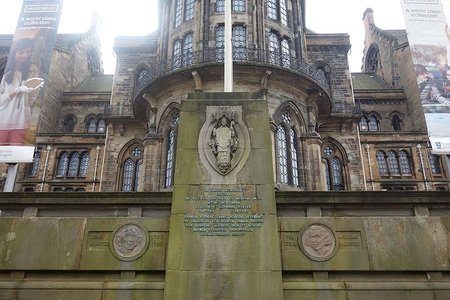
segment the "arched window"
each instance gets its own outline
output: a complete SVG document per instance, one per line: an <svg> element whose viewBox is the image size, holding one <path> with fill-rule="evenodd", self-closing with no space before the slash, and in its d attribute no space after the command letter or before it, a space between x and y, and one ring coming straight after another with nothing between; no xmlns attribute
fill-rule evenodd
<svg viewBox="0 0 450 300"><path fill-rule="evenodd" d="M91 75L94 76L95 76L101 73L101 65L99 56L96 50L92 49L90 49L87 54L87 61L88 69Z"/></svg>
<svg viewBox="0 0 450 300"><path fill-rule="evenodd" d="M142 87L143 87L148 77L149 73L147 69L142 68L142 69L139 70L139 72L137 72L137 74L135 82L135 88L136 92Z"/></svg>
<svg viewBox="0 0 450 300"><path fill-rule="evenodd" d="M289 112L284 112L281 116L282 120L276 129L276 145L277 163L278 179L280 183L300 187L299 162L298 141L295 129L295 124Z"/></svg>
<svg viewBox="0 0 450 300"><path fill-rule="evenodd" d="M377 72L378 68L379 60L379 53L378 46L374 45L370 47L367 53L366 64L366 72L370 72L374 73Z"/></svg>
<svg viewBox="0 0 450 300"><path fill-rule="evenodd" d="M290 50L291 52L289 40L286 38L279 38L278 34L274 32L269 32L268 39L270 56L269 57L269 62L286 67L290 67Z"/></svg>
<svg viewBox="0 0 450 300"><path fill-rule="evenodd" d="M31 177L36 177L38 173L40 164L40 161L41 155L39 151L35 151L34 155L33 162L30 169L29 170L28 176Z"/></svg>
<svg viewBox="0 0 450 300"><path fill-rule="evenodd" d="M57 172L57 176L63 176L63 177L67 176L68 167L69 163L69 154L66 152L62 152L59 157L58 162Z"/></svg>
<svg viewBox="0 0 450 300"><path fill-rule="evenodd" d="M384 152L382 151L378 151L376 155L377 162L378 166L379 173L382 177L383 176L389 175L388 168L386 160L386 156Z"/></svg>
<svg viewBox="0 0 450 300"><path fill-rule="evenodd" d="M184 6L185 4L184 11L184 21L188 21L193 19L194 18L195 0L185 0Z"/></svg>
<svg viewBox="0 0 450 300"><path fill-rule="evenodd" d="M80 162L80 156L78 152L72 152L72 155L71 153L69 164L67 176L72 177L76 177L78 174Z"/></svg>
<svg viewBox="0 0 450 300"><path fill-rule="evenodd" d="M106 123L104 119L100 118L98 121L97 129L97 133L105 133L106 129Z"/></svg>
<svg viewBox="0 0 450 300"><path fill-rule="evenodd" d="M283 126L279 125L277 128L277 153L278 169L280 181L281 183L288 184L288 173L287 168L288 170L287 161L287 147L286 132Z"/></svg>
<svg viewBox="0 0 450 300"><path fill-rule="evenodd" d="M175 142L175 133L173 129L172 128L169 132L168 137L168 145L167 154L166 169L165 188L173 186L173 182L174 162Z"/></svg>
<svg viewBox="0 0 450 300"><path fill-rule="evenodd" d="M387 161L390 175L400 175L399 167L398 163L397 156L396 152L392 151L388 151L387 154Z"/></svg>
<svg viewBox="0 0 450 300"><path fill-rule="evenodd" d="M342 154L340 152L335 146L331 145L326 145L322 151L322 156L324 168L325 175L326 185L328 191L340 191L345 190L344 167L342 158Z"/></svg>
<svg viewBox="0 0 450 300"><path fill-rule="evenodd" d="M378 119L375 115L371 115L368 120L368 125L369 131L379 131L379 123Z"/></svg>
<svg viewBox="0 0 450 300"><path fill-rule="evenodd" d="M181 25L183 18L183 0L176 0L175 7L175 27L177 27Z"/></svg>
<svg viewBox="0 0 450 300"><path fill-rule="evenodd" d="M237 59L237 60L245 58L246 40L246 29L244 26L238 25L239 26L234 26L232 30L232 35L233 55L233 59Z"/></svg>
<svg viewBox="0 0 450 300"><path fill-rule="evenodd" d="M405 150L401 150L398 155L399 162L400 168L400 173L403 175L411 175L411 166L410 162L409 155Z"/></svg>
<svg viewBox="0 0 450 300"><path fill-rule="evenodd" d="M402 120L401 119L398 115L394 115L392 118L392 124L393 130L398 131L402 130L401 129L401 124Z"/></svg>
<svg viewBox="0 0 450 300"><path fill-rule="evenodd" d="M432 174L441 174L442 172L440 160L439 156L435 154L431 154L430 152L429 157L429 158Z"/></svg>
<svg viewBox="0 0 450 300"><path fill-rule="evenodd" d="M359 127L361 131L368 131L369 126L368 125L368 120L366 116L362 116L362 117L359 123Z"/></svg>
<svg viewBox="0 0 450 300"><path fill-rule="evenodd" d="M183 39L182 52L182 62L183 66L186 66L190 64L191 62L193 47L193 33L189 33L185 35Z"/></svg>
<svg viewBox="0 0 450 300"><path fill-rule="evenodd" d="M81 159L80 163L78 176L82 177L86 177L88 171L89 165L89 158L90 160L89 152L86 151L81 154Z"/></svg>
<svg viewBox="0 0 450 300"><path fill-rule="evenodd" d="M139 145L134 145L126 152L126 156L123 161L122 166L121 183L120 188L122 192L133 192L138 191L139 176L140 170L140 164L142 163L143 151L142 147Z"/></svg>
<svg viewBox="0 0 450 300"><path fill-rule="evenodd" d="M165 141L166 149L165 157L166 161L165 166L165 170L164 187L169 188L173 186L174 182L175 160L175 155L176 149L178 128L179 122L179 112L178 108L173 108L173 106L163 118L162 122L166 128L163 131L166 137Z"/></svg>
<svg viewBox="0 0 450 300"><path fill-rule="evenodd" d="M86 124L86 131L89 133L96 133L97 131L97 123L95 117L89 117Z"/></svg>
<svg viewBox="0 0 450 300"><path fill-rule="evenodd" d="M74 130L76 123L76 118L74 115L70 114L71 115L66 116L64 120L62 125L62 129L63 133L72 133Z"/></svg>

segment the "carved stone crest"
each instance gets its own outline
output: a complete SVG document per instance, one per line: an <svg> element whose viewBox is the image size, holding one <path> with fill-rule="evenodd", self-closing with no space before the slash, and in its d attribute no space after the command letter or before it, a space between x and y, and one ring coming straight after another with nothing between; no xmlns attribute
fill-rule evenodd
<svg viewBox="0 0 450 300"><path fill-rule="evenodd" d="M305 228L299 237L299 243L300 247L304 253L306 255L313 260L322 261L328 260L335 254L336 246L336 239L334 234L332 230L326 226L322 224L311 224Z"/></svg>
<svg viewBox="0 0 450 300"><path fill-rule="evenodd" d="M126 224L118 229L114 235L112 242L112 247L116 255L119 259L126 260L132 260L136 259L142 255L145 251L148 244L148 240L146 232L139 226L135 224Z"/></svg>

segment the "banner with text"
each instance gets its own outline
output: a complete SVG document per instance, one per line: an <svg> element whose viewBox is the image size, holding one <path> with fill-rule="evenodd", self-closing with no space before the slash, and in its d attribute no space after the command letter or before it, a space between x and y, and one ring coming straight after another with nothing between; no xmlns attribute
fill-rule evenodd
<svg viewBox="0 0 450 300"><path fill-rule="evenodd" d="M48 71L62 8L63 0L24 0L15 33L12 42L4 73L0 83L0 162L10 163L25 162L32 162L38 122L42 105L44 92L44 83L48 76Z"/></svg>
<svg viewBox="0 0 450 300"><path fill-rule="evenodd" d="M450 153L450 62L450 31L445 16L441 0L401 0L404 17L418 85L423 108L424 110L430 139L434 153Z"/></svg>

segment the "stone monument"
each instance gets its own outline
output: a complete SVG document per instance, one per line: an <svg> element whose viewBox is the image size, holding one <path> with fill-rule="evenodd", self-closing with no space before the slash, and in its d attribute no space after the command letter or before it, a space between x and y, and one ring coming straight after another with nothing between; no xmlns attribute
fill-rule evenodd
<svg viewBox="0 0 450 300"><path fill-rule="evenodd" d="M165 299L282 299L281 255L279 248L279 242L274 191L272 155L267 102L259 98L259 94L245 93L194 93L189 95L187 100L182 102L180 118L180 127L176 159L177 170L173 194L167 262Z"/></svg>

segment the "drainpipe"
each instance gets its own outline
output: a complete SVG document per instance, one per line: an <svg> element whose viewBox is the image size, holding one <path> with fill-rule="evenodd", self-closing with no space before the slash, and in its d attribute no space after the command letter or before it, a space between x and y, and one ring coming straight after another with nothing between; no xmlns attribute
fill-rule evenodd
<svg viewBox="0 0 450 300"><path fill-rule="evenodd" d="M92 192L95 192L96 180L97 176L98 162L99 156L99 152L101 148L102 147L98 146L96 148L96 156L94 169L93 184L92 188Z"/></svg>
<svg viewBox="0 0 450 300"><path fill-rule="evenodd" d="M420 162L420 167L422 171L425 186L425 190L428 191L429 189L428 183L427 180L426 173L423 160L422 151L421 152L422 146L419 144L418 143L416 147L417 149L419 154Z"/></svg>
<svg viewBox="0 0 450 300"><path fill-rule="evenodd" d="M373 175L372 166L370 155L370 145L368 144L366 144L365 147L367 151L368 164L369 168L369 173L371 182L372 190L373 191L375 191L373 179Z"/></svg>
<svg viewBox="0 0 450 300"><path fill-rule="evenodd" d="M363 176L364 186L365 191L367 191L368 190L367 185L367 179L366 177L364 163L363 154L361 142L360 135L359 127L357 124L356 129L358 142L357 145L358 145L361 162L362 172Z"/></svg>
<svg viewBox="0 0 450 300"><path fill-rule="evenodd" d="M109 125L113 126L110 123L106 128L106 134L104 147L103 151L102 164L100 178L99 188L99 192L103 191L102 190L102 186L104 170L105 163L106 151L106 147L108 139L109 131Z"/></svg>
<svg viewBox="0 0 450 300"><path fill-rule="evenodd" d="M43 192L44 188L44 184L47 170L48 166L49 155L52 148L49 144L46 148L47 153L46 156L44 167L43 173L42 177L41 182L40 192Z"/></svg>

